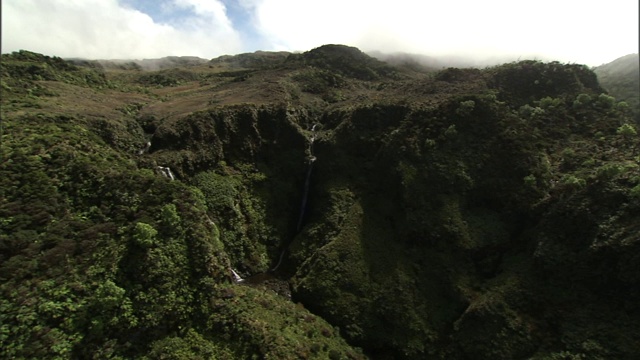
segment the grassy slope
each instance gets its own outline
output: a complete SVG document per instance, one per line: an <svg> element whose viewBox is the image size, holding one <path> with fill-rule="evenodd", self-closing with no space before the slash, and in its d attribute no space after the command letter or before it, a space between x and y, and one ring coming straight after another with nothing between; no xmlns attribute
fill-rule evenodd
<svg viewBox="0 0 640 360"><path fill-rule="evenodd" d="M618 133L630 115L601 91L593 74L582 66L526 61L483 70L449 69L433 74L384 65L352 48L329 46L303 54L259 53L153 72L107 67L108 72L30 53L3 55L2 64L2 240L2 348L6 356L230 358L359 358L361 352L346 345L344 338L378 358L612 358L626 358L637 352L637 294L628 290L639 287L637 264L640 196L636 135ZM293 299L321 317L263 288L231 284L230 266L246 276L266 271L289 243L282 270L292 278ZM296 232L311 125L319 123L307 213L301 233ZM170 166L179 180L162 178L156 166ZM149 153L137 155L150 137Z"/></svg>

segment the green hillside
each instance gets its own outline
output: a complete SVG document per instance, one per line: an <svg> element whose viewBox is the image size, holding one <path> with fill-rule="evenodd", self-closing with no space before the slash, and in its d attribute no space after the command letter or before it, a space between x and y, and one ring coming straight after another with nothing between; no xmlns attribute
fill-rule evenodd
<svg viewBox="0 0 640 360"><path fill-rule="evenodd" d="M434 72L391 66L348 46L328 45L300 54L258 52L203 61L177 58L153 71L130 65L65 60L24 51L2 55L2 129L0 183L0 358L58 359L632 359L640 352L637 304L640 299L640 142L631 110L606 92L595 73L583 65L522 61L480 70L450 68Z"/></svg>
<svg viewBox="0 0 640 360"><path fill-rule="evenodd" d="M640 124L640 59L638 54L630 54L619 58L609 63L594 68L594 72L597 74L599 81L605 89L607 89L611 95L622 101L626 102L634 113L637 123Z"/></svg>

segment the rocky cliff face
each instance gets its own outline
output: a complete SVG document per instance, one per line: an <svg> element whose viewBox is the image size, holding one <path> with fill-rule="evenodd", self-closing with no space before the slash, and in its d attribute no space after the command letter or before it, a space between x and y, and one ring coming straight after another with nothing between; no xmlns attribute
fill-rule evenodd
<svg viewBox="0 0 640 360"><path fill-rule="evenodd" d="M170 350L174 356L259 358L490 359L545 358L632 358L639 350L637 339L640 237L640 174L637 151L638 139L626 108L604 93L593 73L583 66L525 61L483 70L448 69L432 74L388 66L353 49L334 45L298 55L272 57L268 67L250 68L251 56L214 62L206 68L190 68L201 80L172 87L149 88L137 94L117 88L136 80L126 71L105 74L110 90L90 90L123 114L121 119L105 119L72 96L75 85L14 78L2 82L12 91L11 108L2 107L10 131L21 131L21 137L3 137L5 183L1 210L8 220L2 223L3 267L11 275L3 278L3 325L13 334L2 338L8 356L54 356L33 344L59 343L68 356L84 357L92 353L157 357ZM37 182L19 177L21 157L29 158L29 172L38 171L40 184L59 196L58 207L42 212L29 187ZM9 86L21 81L25 86L58 87L58 97L29 100ZM59 156L75 159L69 163L45 156L56 141L37 131L39 123L67 141ZM37 319L26 321L14 313L29 295L43 301L26 307ZM50 274L61 265L46 259L52 251L67 258L66 269L83 275ZM60 315L44 305L73 307L70 323L59 322ZM46 261L50 269L15 270L20 264ZM71 236L53 225L61 220L77 225ZM44 282L60 289L82 289L72 297L55 293ZM158 166L171 168L177 180L162 178ZM101 259L92 271L81 270L89 258ZM2 76L26 60L12 59ZM35 234L49 245L29 244ZM233 271L248 281L233 283ZM15 220L21 211L30 222ZM27 328L40 325L44 335ZM27 100L40 106L31 111ZM107 255L98 245L115 251ZM130 121L132 130L121 130Z"/></svg>

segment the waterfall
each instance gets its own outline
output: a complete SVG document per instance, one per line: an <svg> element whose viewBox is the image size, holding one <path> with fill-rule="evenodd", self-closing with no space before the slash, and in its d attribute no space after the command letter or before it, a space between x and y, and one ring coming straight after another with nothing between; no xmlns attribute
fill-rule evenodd
<svg viewBox="0 0 640 360"><path fill-rule="evenodd" d="M300 210L299 218L296 230L298 233L301 229L303 220L306 209L306 205L308 197L308 192L310 183L310 179L313 165L316 160L313 151L313 147L315 139L315 134L316 124L314 124L311 129L312 134L309 140L309 146L308 150L309 156L307 159L308 160L308 164L303 191L303 195Z"/></svg>
<svg viewBox="0 0 640 360"><path fill-rule="evenodd" d="M149 141L148 141L143 148L138 151L138 155L142 155L148 152L148 151L151 146L151 142Z"/></svg>
<svg viewBox="0 0 640 360"><path fill-rule="evenodd" d="M173 181L175 178L170 168L168 167L166 167L158 166L158 170L159 168L162 174L163 175Z"/></svg>
<svg viewBox="0 0 640 360"><path fill-rule="evenodd" d="M238 283L243 282L244 282L244 280L234 269L230 268L231 271L234 279L234 282Z"/></svg>
<svg viewBox="0 0 640 360"><path fill-rule="evenodd" d="M300 232L304 218L305 213L307 204L310 181L313 165L317 158L315 156L313 151L313 147L316 137L316 133L315 133L317 124L314 124L311 129L311 135L309 139L308 155L307 159L308 163L303 190L303 194L300 208L299 217L296 229L296 232ZM285 246L280 254L278 263L269 271L276 271L281 264L287 247Z"/></svg>
<svg viewBox="0 0 640 360"><path fill-rule="evenodd" d="M301 229L304 216L305 213L309 187L310 183L310 178L313 166L316 159L313 155L308 159L309 163L306 175L303 191L303 195L300 210L296 231L299 232Z"/></svg>

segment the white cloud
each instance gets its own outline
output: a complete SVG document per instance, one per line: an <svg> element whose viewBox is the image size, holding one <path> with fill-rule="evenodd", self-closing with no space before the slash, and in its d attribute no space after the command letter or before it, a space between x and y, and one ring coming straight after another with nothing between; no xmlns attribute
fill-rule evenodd
<svg viewBox="0 0 640 360"><path fill-rule="evenodd" d="M125 0L3 0L2 18L3 52L25 49L66 57L109 58L145 58L173 55L194 55L208 58L220 55L259 50L276 50L303 51L328 43L348 44L366 50L420 53L433 56L461 56L483 59L515 60L519 57L582 63L597 65L638 50L638 0L585 1L581 0L537 0L533 2L510 0L322 0L167 0L145 3L157 5L166 19L155 21L147 15L123 5ZM239 5L244 11L227 12L225 1L236 10ZM243 28L233 29L234 24Z"/></svg>
<svg viewBox="0 0 640 360"><path fill-rule="evenodd" d="M422 53L429 55L457 55L477 58L534 57L552 59L568 62L580 62L596 65L626 54L638 51L638 2L634 0L613 0L597 2L586 2L582 0L539 0L532 2L505 0L459 0L455 1L371 0L326 0L321 2L300 0L246 0L255 5L257 26L272 43L274 48L293 50L305 50L327 43L343 43L359 47L365 50L400 51Z"/></svg>
<svg viewBox="0 0 640 360"><path fill-rule="evenodd" d="M193 16L183 19L178 24L158 24L149 16L136 10L122 6L115 0L4 0L2 12L2 53L24 49L62 57L107 58L148 58L172 55L190 55L208 58L241 51L240 38L225 15L224 6L218 1L190 0L175 0L175 5L192 9Z"/></svg>

